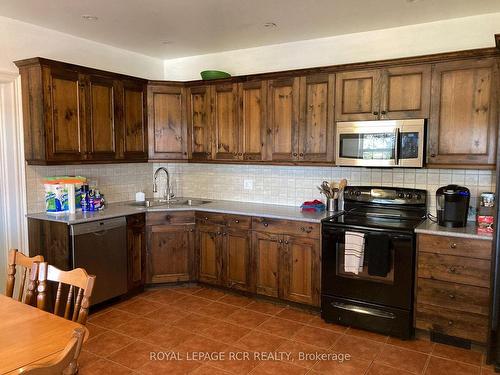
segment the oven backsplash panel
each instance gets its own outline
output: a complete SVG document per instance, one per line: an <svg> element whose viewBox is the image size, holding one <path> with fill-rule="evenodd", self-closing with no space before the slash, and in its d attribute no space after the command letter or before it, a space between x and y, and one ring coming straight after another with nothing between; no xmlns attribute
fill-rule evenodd
<svg viewBox="0 0 500 375"><path fill-rule="evenodd" d="M65 166L26 166L28 212L39 212L45 210L44 189L41 181L43 177L61 175L82 175L96 181L99 188L109 202L115 202L134 199L136 191L144 191L147 196L152 196L152 177L155 169L160 166L167 167L171 175L172 185L177 196L190 196L211 199L219 199L298 206L304 201L322 197L316 187L324 180L335 181L345 177L350 185L370 185L393 186L424 189L429 192L428 204L430 212L435 214L435 192L439 187L452 183L468 187L472 193L471 206L475 207L478 203L478 197L482 192L495 190L495 171L481 170L438 169L415 169L407 168L383 169L352 167L318 167L242 165L179 163L135 163L133 164L112 164ZM244 180L251 180L252 190L244 189ZM159 189L161 192L164 179L162 174Z"/></svg>

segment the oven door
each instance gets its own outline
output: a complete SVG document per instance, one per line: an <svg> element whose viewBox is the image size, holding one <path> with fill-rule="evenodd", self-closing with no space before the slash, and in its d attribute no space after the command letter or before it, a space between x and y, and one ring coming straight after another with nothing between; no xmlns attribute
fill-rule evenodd
<svg viewBox="0 0 500 375"><path fill-rule="evenodd" d="M336 140L336 165L345 166L388 167L423 167L425 120L421 119L414 120L387 120L377 121L343 122L337 123Z"/></svg>
<svg viewBox="0 0 500 375"><path fill-rule="evenodd" d="M347 228L340 228L324 225L322 243L322 294L337 297L404 309L412 309L415 251L415 238L413 234L379 231L372 229L359 229L351 230ZM367 264L363 265L362 270L356 274L345 270L345 231L352 231L362 233L367 233L375 231L388 235L390 240L390 252L389 271L385 277L369 275Z"/></svg>

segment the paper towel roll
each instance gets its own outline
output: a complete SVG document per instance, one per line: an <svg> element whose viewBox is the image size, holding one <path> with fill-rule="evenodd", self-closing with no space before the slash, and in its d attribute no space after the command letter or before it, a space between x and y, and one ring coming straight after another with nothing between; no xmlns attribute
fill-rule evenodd
<svg viewBox="0 0 500 375"><path fill-rule="evenodd" d="M68 192L68 209L70 214L74 214L76 210L76 202L75 189L75 185L73 184L68 184L67 183L66 188Z"/></svg>
<svg viewBox="0 0 500 375"><path fill-rule="evenodd" d="M145 193L143 192L136 192L136 202L144 202L145 200Z"/></svg>

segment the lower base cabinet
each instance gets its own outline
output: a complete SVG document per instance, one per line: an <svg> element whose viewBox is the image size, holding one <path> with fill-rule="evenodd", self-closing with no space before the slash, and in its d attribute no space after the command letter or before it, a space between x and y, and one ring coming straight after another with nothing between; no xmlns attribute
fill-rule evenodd
<svg viewBox="0 0 500 375"><path fill-rule="evenodd" d="M188 281L198 281L208 284L314 306L320 306L320 267L319 224L274 219L254 218L248 216L205 213L196 213L196 224L187 222L187 215L169 214L167 223L159 213L156 219L147 224L148 248L148 283L162 283Z"/></svg>
<svg viewBox="0 0 500 375"><path fill-rule="evenodd" d="M164 223L156 221L153 224L147 223L148 279L148 283L164 283L173 282L192 281L196 280L195 263L195 231L194 216L191 223L176 222L176 217L174 213L166 216L168 222ZM179 217L185 220L185 214Z"/></svg>
<svg viewBox="0 0 500 375"><path fill-rule="evenodd" d="M146 241L145 218L145 214L139 214L127 216L127 260L128 264L127 277L128 291L138 290L142 290L146 281Z"/></svg>

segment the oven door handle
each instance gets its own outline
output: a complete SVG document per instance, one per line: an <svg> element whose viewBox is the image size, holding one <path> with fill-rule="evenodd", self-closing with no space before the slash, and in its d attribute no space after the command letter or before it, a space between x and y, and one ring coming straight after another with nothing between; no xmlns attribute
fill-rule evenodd
<svg viewBox="0 0 500 375"><path fill-rule="evenodd" d="M398 128L396 128L394 132L395 140L395 165L399 165L400 139L400 129Z"/></svg>
<svg viewBox="0 0 500 375"><path fill-rule="evenodd" d="M332 302L331 305L335 308L362 314L374 316L383 318L388 319L395 319L396 317L394 313L388 312L382 310L371 308L364 307L348 304L337 302Z"/></svg>

